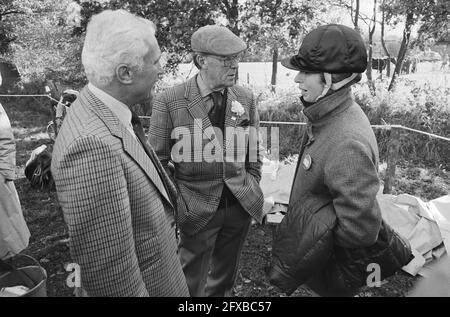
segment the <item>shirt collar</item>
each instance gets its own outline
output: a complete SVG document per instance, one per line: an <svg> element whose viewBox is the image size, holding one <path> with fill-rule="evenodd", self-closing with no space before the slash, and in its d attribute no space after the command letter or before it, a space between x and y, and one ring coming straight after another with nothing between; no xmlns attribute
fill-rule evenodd
<svg viewBox="0 0 450 317"><path fill-rule="evenodd" d="M131 126L131 121L132 115L131 111L128 106L118 100L99 88L90 83L89 82L88 87L93 94L104 104L115 114L122 124L124 124L127 128Z"/></svg>

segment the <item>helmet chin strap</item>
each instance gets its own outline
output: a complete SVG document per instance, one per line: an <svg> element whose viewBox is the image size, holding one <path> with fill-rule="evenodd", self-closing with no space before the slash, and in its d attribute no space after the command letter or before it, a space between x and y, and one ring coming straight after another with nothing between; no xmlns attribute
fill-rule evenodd
<svg viewBox="0 0 450 317"><path fill-rule="evenodd" d="M330 89L333 90L338 90L357 77L358 73L352 73L352 75L339 82L335 83L332 83L332 77L330 73L324 73L325 83L324 88L321 94L316 98L315 102L326 95Z"/></svg>

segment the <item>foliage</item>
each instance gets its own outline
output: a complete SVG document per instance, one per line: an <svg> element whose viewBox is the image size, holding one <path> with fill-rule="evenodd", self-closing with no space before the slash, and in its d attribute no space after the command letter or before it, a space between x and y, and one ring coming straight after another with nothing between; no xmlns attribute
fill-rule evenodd
<svg viewBox="0 0 450 317"><path fill-rule="evenodd" d="M302 105L298 95L287 94L283 92L267 92L265 96L258 96L266 99L260 103L259 107L260 121L291 122L305 122L306 120L302 113L301 114ZM278 127L279 131L279 148L278 148L280 159L284 159L294 154L298 154L301 144L302 136L305 130L305 127L301 125L278 125L261 123L261 127L267 127L267 135L273 137L273 127ZM275 149L271 149L271 140L267 140L267 145L269 150L273 151Z"/></svg>
<svg viewBox="0 0 450 317"><path fill-rule="evenodd" d="M446 137L450 137L450 92L450 88L436 88L425 85L421 86L400 77L396 91L388 92L384 82L376 82L377 93L373 97L366 84L359 84L354 87L355 100L365 112L373 125L396 124ZM450 157L450 148L447 141L438 139L408 131L402 130L400 157L406 161L423 164L430 166L441 166L450 170L448 157ZM294 122L305 121L300 112L302 107L297 97L287 96L283 98L278 97L273 100L280 100L274 103L272 99L263 102L260 113L261 121L287 121ZM295 126L280 126L280 158L298 153L300 148L300 142L303 129ZM381 162L386 160L389 135L385 130L375 129L379 147Z"/></svg>
<svg viewBox="0 0 450 317"><path fill-rule="evenodd" d="M298 50L299 44L304 34L310 31L315 25L314 14L316 10L312 2L299 1L293 0L254 0L252 1L247 1L243 11L242 21L242 35L248 44L249 50L249 54L258 56L259 61L271 60L272 56L273 50L281 49L281 55L291 55L293 51Z"/></svg>
<svg viewBox="0 0 450 317"><path fill-rule="evenodd" d="M13 21L12 17L19 15L24 13L23 9L18 1L12 0L0 0L0 54L8 53L10 49L10 45L17 37L14 31L13 25Z"/></svg>
<svg viewBox="0 0 450 317"><path fill-rule="evenodd" d="M430 3L430 1L424 0L412 0L407 2L398 0L384 0L381 6L385 19L385 23L391 23L396 24L403 20L405 24L402 42L398 55L396 59L397 63L388 90L392 90L394 86L397 77L399 73L409 45L412 28L419 20L429 8L435 6L435 3Z"/></svg>
<svg viewBox="0 0 450 317"><path fill-rule="evenodd" d="M14 31L18 38L11 45L11 52L7 57L15 64L18 69L22 79L25 83L35 81L40 82L43 88L44 79L53 78L64 81L76 82L80 79L72 75L81 73L79 64L80 42L78 38L71 37L71 27L66 24L66 9L70 1L66 0L59 1L53 0L24 0L19 2L25 13L14 17Z"/></svg>
<svg viewBox="0 0 450 317"><path fill-rule="evenodd" d="M423 15L421 21L422 23L419 30L419 40L423 42L430 38L437 42L440 41L450 41L450 1L446 0L434 0L435 5L427 6L424 9Z"/></svg>
<svg viewBox="0 0 450 317"><path fill-rule="evenodd" d="M167 52L167 65L169 70L175 70L177 64L187 59L190 52L190 38L193 32L200 27L209 24L214 24L214 18L218 16L217 0L211 2L203 0L188 1L180 0L158 1L154 0L148 1L140 0L128 1L120 0L102 1L102 2L91 0L77 0L81 7L81 24L73 28L73 35L81 36L86 31L86 27L91 16L100 12L106 9L124 9L137 15L151 20L155 25L157 29L156 37L163 52Z"/></svg>
<svg viewBox="0 0 450 317"><path fill-rule="evenodd" d="M355 90L355 98L367 115L372 124L395 124L446 137L450 137L450 123L448 119L450 115L450 88L433 88L426 84L420 86L413 82L400 78L395 92L389 92L383 84L377 85L377 95L373 97L369 95L367 90L362 86ZM411 162L432 165L441 165L448 169L450 167L448 159L450 155L450 148L447 141L434 138L409 131L401 130L401 142L400 157ZM381 156L384 160L387 153L388 139L389 134L381 130L375 130L379 145Z"/></svg>

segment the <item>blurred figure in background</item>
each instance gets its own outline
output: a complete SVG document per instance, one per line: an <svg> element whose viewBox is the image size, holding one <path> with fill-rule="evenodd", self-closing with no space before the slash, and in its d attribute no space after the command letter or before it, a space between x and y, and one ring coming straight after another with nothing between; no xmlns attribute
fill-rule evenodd
<svg viewBox="0 0 450 317"><path fill-rule="evenodd" d="M4 260L20 252L28 246L30 233L23 215L19 199L14 183L16 172L16 151L14 138L10 122L6 112L0 103L0 259Z"/></svg>

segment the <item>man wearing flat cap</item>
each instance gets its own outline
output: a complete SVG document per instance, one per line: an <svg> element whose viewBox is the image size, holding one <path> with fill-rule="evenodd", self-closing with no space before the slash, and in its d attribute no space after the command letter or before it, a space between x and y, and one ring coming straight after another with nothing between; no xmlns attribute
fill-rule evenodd
<svg viewBox="0 0 450 317"><path fill-rule="evenodd" d="M181 231L180 240L180 256L191 296L230 296L237 273L239 259L243 245L253 218L261 223L262 219L263 194L259 185L261 174L261 160L258 140L259 117L254 96L250 91L235 84L238 64L241 54L246 48L246 44L228 29L220 26L211 25L200 28L192 35L191 44L195 64L199 70L198 74L184 83L166 90L155 98L150 127L150 141L163 165L167 167L174 164L172 175L180 193L178 200L178 217Z"/></svg>

